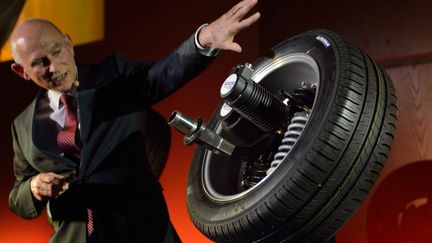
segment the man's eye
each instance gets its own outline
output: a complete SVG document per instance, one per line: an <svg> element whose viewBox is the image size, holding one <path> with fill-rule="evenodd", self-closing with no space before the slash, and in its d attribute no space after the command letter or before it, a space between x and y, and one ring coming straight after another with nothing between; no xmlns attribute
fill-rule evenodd
<svg viewBox="0 0 432 243"><path fill-rule="evenodd" d="M58 55L61 51L61 49L57 49L59 50L55 50L53 53L53 55Z"/></svg>
<svg viewBox="0 0 432 243"><path fill-rule="evenodd" d="M39 60L35 60L32 64L34 64L31 66L38 67L36 66L41 66L43 63L41 59L37 59Z"/></svg>

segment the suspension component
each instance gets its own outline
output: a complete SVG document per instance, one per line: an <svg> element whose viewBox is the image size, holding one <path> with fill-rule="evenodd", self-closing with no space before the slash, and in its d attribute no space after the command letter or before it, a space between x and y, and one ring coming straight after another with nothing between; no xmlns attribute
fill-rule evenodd
<svg viewBox="0 0 432 243"><path fill-rule="evenodd" d="M266 177L268 169L270 165L270 162L274 155L271 151L264 154L259 155L257 159L251 160L242 161L242 165L240 170L240 176L241 180L239 190L246 190L254 186L259 183L262 179Z"/></svg>
<svg viewBox="0 0 432 243"><path fill-rule="evenodd" d="M269 147L268 151L253 159L247 160L243 160L240 173L240 182L239 189L246 190L254 186L274 171L288 154L295 144L303 131L308 120L310 113L306 111L295 112L282 138L279 138L281 142L274 146Z"/></svg>
<svg viewBox="0 0 432 243"><path fill-rule="evenodd" d="M265 89L260 85L251 79L253 71L250 64L237 66L224 82L221 88L220 93L221 97L224 98L225 102L237 112L265 132L273 131L281 127L286 121L290 108L270 92Z"/></svg>
<svg viewBox="0 0 432 243"><path fill-rule="evenodd" d="M294 89L292 94L284 90L280 90L279 93L283 96L289 100L289 104L290 104L292 108L295 108L299 110L304 110L309 112L312 108L316 91L316 86L312 84L310 84L306 82L302 82L302 86L296 89Z"/></svg>
<svg viewBox="0 0 432 243"><path fill-rule="evenodd" d="M276 168L283 160L288 154L293 147L296 142L303 131L307 122L309 118L309 112L304 111L295 113L289 124L282 140L281 144L278 148L278 152L274 156L274 160L271 162L270 167L267 171L267 175L271 174Z"/></svg>
<svg viewBox="0 0 432 243"><path fill-rule="evenodd" d="M224 139L217 134L210 130L205 127L205 121L199 118L197 120L193 120L190 118L175 110L171 115L168 120L168 124L172 126L185 135L184 140L185 145L190 145L194 143L205 146L209 149L216 152L221 152L229 156L233 154L235 147L235 145Z"/></svg>

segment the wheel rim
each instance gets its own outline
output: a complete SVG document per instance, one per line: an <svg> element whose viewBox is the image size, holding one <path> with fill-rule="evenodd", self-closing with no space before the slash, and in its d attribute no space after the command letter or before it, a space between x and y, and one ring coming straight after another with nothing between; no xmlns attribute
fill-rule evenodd
<svg viewBox="0 0 432 243"><path fill-rule="evenodd" d="M306 82L311 85L314 85L318 92L320 76L317 62L310 56L304 53L284 53L284 50L275 50L276 57L272 59L265 58L258 61L255 65L255 70L251 78L272 93L276 94L282 89L290 93L295 89L301 87ZM271 174L266 176L256 185L244 191L239 190L238 186L241 162L231 158L218 155L208 150L205 150L201 174L203 189L206 196L212 200L220 202L226 202L238 200L257 188L267 181ZM218 134L223 134L222 122L218 120L213 130Z"/></svg>

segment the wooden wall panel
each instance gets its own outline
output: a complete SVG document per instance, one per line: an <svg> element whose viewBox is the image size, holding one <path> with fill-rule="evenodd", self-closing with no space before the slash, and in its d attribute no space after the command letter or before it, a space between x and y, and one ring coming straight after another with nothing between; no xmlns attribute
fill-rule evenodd
<svg viewBox="0 0 432 243"><path fill-rule="evenodd" d="M424 230L423 224L432 223L431 205L432 185L430 181L432 174L432 108L432 64L421 64L402 67L387 69L388 74L394 82L398 98L399 108L399 119L395 139L387 164L368 198L356 214L338 234L338 242L399 242L403 239L407 242L432 242L432 236ZM410 223L418 226L408 230L401 223L397 223L400 227L394 227L396 220L402 220L394 215L401 215L410 208L410 204L421 198L425 199L420 208L411 209L413 218ZM376 226L378 222L382 223L382 231L370 230L372 224ZM370 212L382 212L375 215ZM425 211L420 213L420 209Z"/></svg>
<svg viewBox="0 0 432 243"><path fill-rule="evenodd" d="M395 85L399 102L399 115L398 128L396 136L397 140L393 147L393 151L391 159L397 164L407 163L409 161L415 161L427 159L432 159L432 84L432 64L423 64L421 65L415 65L397 68L387 70ZM390 165L388 171L394 170Z"/></svg>
<svg viewBox="0 0 432 243"><path fill-rule="evenodd" d="M279 42L291 36L313 29L323 28L338 32L366 51L376 60L387 66L427 61L431 59L432 51L432 31L430 31L430 14L432 10L432 1L426 0L411 1L371 0L355 0L351 1L339 0L320 1L308 0L274 0L262 2L261 7L263 14L260 36L261 50L267 50Z"/></svg>

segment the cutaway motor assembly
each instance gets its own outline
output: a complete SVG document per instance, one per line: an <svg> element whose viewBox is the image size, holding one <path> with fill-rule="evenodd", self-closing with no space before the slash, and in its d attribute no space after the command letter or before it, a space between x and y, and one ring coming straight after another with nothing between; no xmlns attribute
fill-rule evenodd
<svg viewBox="0 0 432 243"><path fill-rule="evenodd" d="M220 109L220 115L223 131L215 132L206 128L206 122L200 118L194 120L177 111L173 112L168 121L169 124L185 135L184 142L187 146L196 143L216 153L231 157L241 162L239 177L239 191L247 190L257 184L268 175L274 171L294 145L301 134L308 120L315 96L316 87L305 82L301 83L301 87L297 88L291 93L285 90L281 90L275 95L259 84L252 80L253 69L251 64L236 66L224 82L220 90L220 95L223 100L223 104Z"/></svg>

